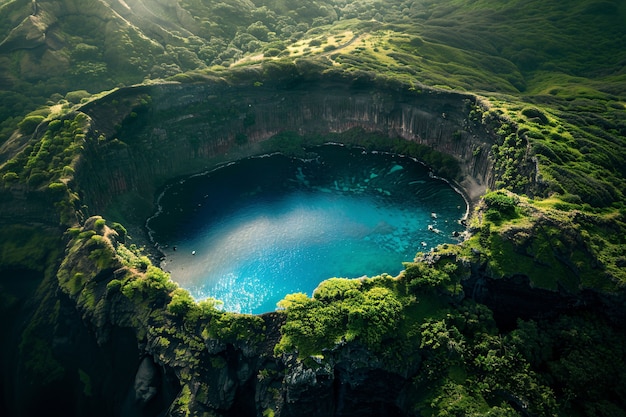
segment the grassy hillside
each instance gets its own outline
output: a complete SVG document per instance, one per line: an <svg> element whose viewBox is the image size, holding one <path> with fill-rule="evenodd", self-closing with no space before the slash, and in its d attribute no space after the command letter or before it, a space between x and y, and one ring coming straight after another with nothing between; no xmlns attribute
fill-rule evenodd
<svg viewBox="0 0 626 417"><path fill-rule="evenodd" d="M193 0L162 2L128 1L125 8L116 2L53 0L38 0L35 16L30 2L13 0L0 3L0 73L2 141L6 140L21 115L46 102L58 102L71 90L86 90L93 93L119 85L166 77L190 70L215 67L227 67L246 58L255 61L264 57L297 57L325 54L323 60L350 69L358 68L404 76L416 83L473 91L479 90L569 97L595 91L618 96L624 94L625 31L626 8L621 1L578 1L571 3L531 1L362 1L358 2L329 0L309 2L273 1L202 2Z"/></svg>

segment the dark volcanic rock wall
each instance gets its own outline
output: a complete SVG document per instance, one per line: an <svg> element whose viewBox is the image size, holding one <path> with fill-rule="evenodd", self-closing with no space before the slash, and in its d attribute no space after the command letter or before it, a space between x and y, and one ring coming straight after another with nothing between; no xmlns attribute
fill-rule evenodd
<svg viewBox="0 0 626 417"><path fill-rule="evenodd" d="M493 182L491 164L487 156L493 140L484 129L468 123L468 114L476 97L441 91L415 91L336 81L317 81L281 86L234 86L218 82L199 84L167 84L131 88L119 90L83 108L94 120L95 134L100 140L93 141L87 150L85 162L77 171L77 181L84 194L84 201L96 212L105 208L118 196L132 193L150 203L157 188L173 178L209 169L217 164L261 152L259 143L281 132L293 132L304 135L346 131L354 128L381 133L391 138L402 137L456 157L462 170L456 178L471 200L475 200ZM122 103L142 101L144 102L131 112L121 113Z"/></svg>

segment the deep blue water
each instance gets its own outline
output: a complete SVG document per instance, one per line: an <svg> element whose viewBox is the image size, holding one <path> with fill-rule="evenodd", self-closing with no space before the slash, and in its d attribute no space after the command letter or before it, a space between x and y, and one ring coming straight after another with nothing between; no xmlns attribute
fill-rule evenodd
<svg viewBox="0 0 626 417"><path fill-rule="evenodd" d="M467 206L463 198L444 181L431 177L427 168L410 158L389 154L375 153L334 145L312 148L310 160L289 158L279 154L242 160L170 185L159 198L159 211L146 223L165 256L162 267L197 299L212 297L223 301L225 310L249 313L261 313L275 310L277 302L289 293L304 292L310 295L319 283L327 278L372 276L384 273L396 275L403 269L402 262L413 260L417 251L426 251L440 244L455 241L452 233L464 230L458 221L465 215Z"/></svg>

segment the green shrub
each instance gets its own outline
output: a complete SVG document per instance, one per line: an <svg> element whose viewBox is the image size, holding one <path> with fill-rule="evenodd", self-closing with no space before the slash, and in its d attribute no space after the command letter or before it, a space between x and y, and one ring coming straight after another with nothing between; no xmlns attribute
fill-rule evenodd
<svg viewBox="0 0 626 417"><path fill-rule="evenodd" d="M326 348L331 348L342 341L357 340L375 350L380 350L384 340L391 340L396 335L398 322L402 316L403 305L397 293L387 286L393 286L393 278L385 276L364 280L335 278L322 282L311 299L304 293L289 294L279 302L279 307L285 309L288 319L282 330L283 337L275 349L276 353L297 350L301 358L321 353Z"/></svg>
<svg viewBox="0 0 626 417"><path fill-rule="evenodd" d="M62 171L62 175L65 177L72 177L74 174L74 169L70 166L64 166Z"/></svg>
<svg viewBox="0 0 626 417"><path fill-rule="evenodd" d="M180 317L184 316L195 306L195 302L189 293L189 292L181 288L176 288L172 293L171 297L171 301L167 304L167 309L170 313Z"/></svg>
<svg viewBox="0 0 626 417"><path fill-rule="evenodd" d="M264 340L264 322L261 317L248 315L220 312L215 311L215 313L207 328L208 336L214 338L221 339L227 342L232 343L240 341L258 342Z"/></svg>
<svg viewBox="0 0 626 417"><path fill-rule="evenodd" d="M43 184L48 178L48 174L47 174L43 172L32 172L28 179L28 185L32 187L36 187Z"/></svg>
<svg viewBox="0 0 626 417"><path fill-rule="evenodd" d="M348 322L347 324L349 333L359 338L369 346L375 346L381 343L385 337L389 337L394 334L395 326L399 319L403 307L402 304L391 290L383 287L373 287L363 294L363 300L361 303L358 296L356 299L360 302L351 305L348 312Z"/></svg>
<svg viewBox="0 0 626 417"><path fill-rule="evenodd" d="M77 91L72 91L67 93L65 97L65 99L71 103L76 104L80 103L82 99L88 98L91 97L91 93L85 90L75 90Z"/></svg>
<svg viewBox="0 0 626 417"><path fill-rule="evenodd" d="M541 122L539 123L541 124L547 124L549 120L548 119L546 115L538 109L533 107L528 107L530 108L524 108L521 112L524 116L535 121Z"/></svg>
<svg viewBox="0 0 626 417"><path fill-rule="evenodd" d="M107 283L107 291L110 292L117 292L121 290L123 284L122 281L117 279L114 279Z"/></svg>
<svg viewBox="0 0 626 417"><path fill-rule="evenodd" d="M94 224L94 228L98 231L102 231L106 223L106 220L104 219L97 219Z"/></svg>
<svg viewBox="0 0 626 417"><path fill-rule="evenodd" d="M488 209L496 212L505 217L509 217L515 215L515 209L518 203L518 199L514 196L508 194L502 191L497 191L488 193L484 197L484 201Z"/></svg>
<svg viewBox="0 0 626 417"><path fill-rule="evenodd" d="M278 56L281 52L281 50L274 48L270 48L264 51L264 56L267 57L274 57Z"/></svg>
<svg viewBox="0 0 626 417"><path fill-rule="evenodd" d="M410 263L404 263L405 271L404 276L407 283L407 288L411 291L415 291L419 289L425 289L430 288L443 287L450 283L451 279L449 274L435 267L422 262L412 262Z"/></svg>
<svg viewBox="0 0 626 417"><path fill-rule="evenodd" d="M65 194L67 190L67 186L63 183L59 182L53 182L48 185L48 188L50 192L54 195L61 195Z"/></svg>
<svg viewBox="0 0 626 417"><path fill-rule="evenodd" d="M143 255L137 258L136 262L133 263L133 266L144 272L147 271L148 267L152 265L151 262L147 256Z"/></svg>
<svg viewBox="0 0 626 417"><path fill-rule="evenodd" d="M97 233L93 230L85 230L87 231L80 232L78 236L79 239L86 239L91 237L95 235Z"/></svg>
<svg viewBox="0 0 626 417"><path fill-rule="evenodd" d="M151 289L160 291L165 290L169 292L175 290L177 286L170 278L169 274L157 267L150 264L147 268L146 277L147 280Z"/></svg>
<svg viewBox="0 0 626 417"><path fill-rule="evenodd" d="M127 230L122 224L115 222L111 225L111 228L117 232L119 237L120 242L124 243L127 235Z"/></svg>
<svg viewBox="0 0 626 417"><path fill-rule="evenodd" d="M46 118L40 115L32 115L26 117L18 123L19 132L23 134L28 135L32 134L40 123Z"/></svg>
<svg viewBox="0 0 626 417"><path fill-rule="evenodd" d="M488 209L485 213L485 218L490 221L494 223L499 223L503 219L501 214L498 210L491 208L492 209Z"/></svg>
<svg viewBox="0 0 626 417"><path fill-rule="evenodd" d="M10 171L4 174L2 178L5 183L9 184L17 181L19 178L18 174L14 172Z"/></svg>

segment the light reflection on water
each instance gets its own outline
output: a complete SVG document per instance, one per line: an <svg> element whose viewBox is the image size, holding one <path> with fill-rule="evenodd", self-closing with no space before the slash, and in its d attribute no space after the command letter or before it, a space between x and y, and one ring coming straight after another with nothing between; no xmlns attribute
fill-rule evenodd
<svg viewBox="0 0 626 417"><path fill-rule="evenodd" d="M153 235L166 256L163 266L181 286L189 290L196 299L211 297L223 300L225 310L252 313L274 311L277 302L290 292L303 292L309 294L322 280L333 277L356 277L386 273L394 275L402 271L402 262L411 261L416 253L453 240L451 233L462 230L457 221L465 214L466 205L462 197L442 181L429 178L427 170L412 160L391 155L362 154L348 149L333 147L330 152L320 147L318 160L305 162L275 155L268 158L245 160L205 176L195 177L168 189L160 199L161 213L148 221Z"/></svg>

